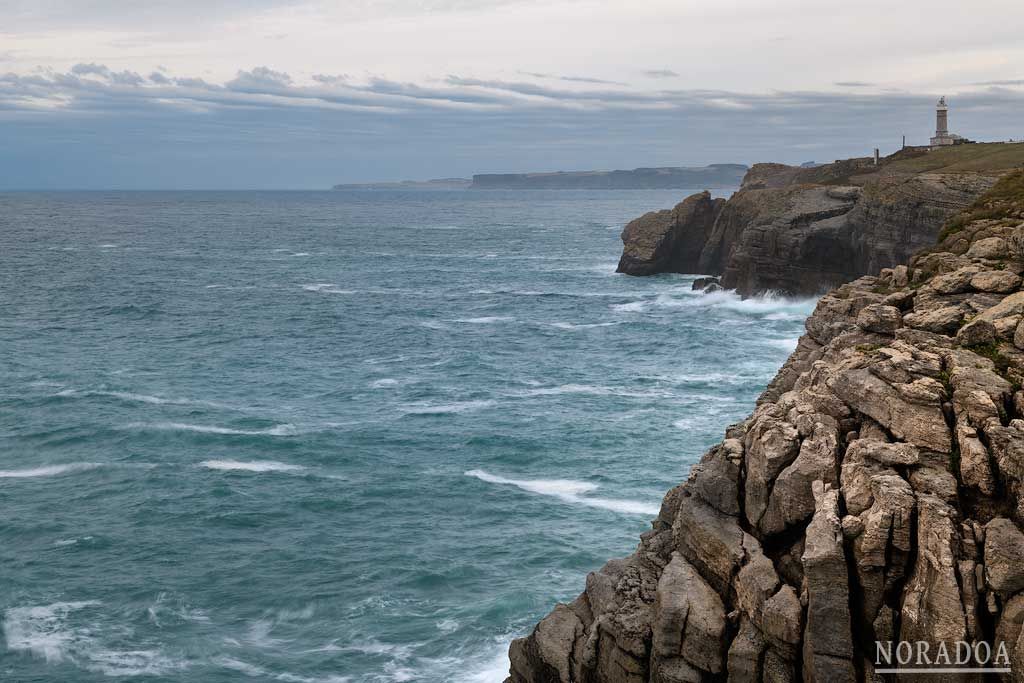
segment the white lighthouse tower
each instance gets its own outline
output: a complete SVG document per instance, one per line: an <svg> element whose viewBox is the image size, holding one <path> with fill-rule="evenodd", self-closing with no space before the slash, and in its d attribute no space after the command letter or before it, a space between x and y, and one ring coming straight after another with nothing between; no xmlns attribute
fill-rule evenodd
<svg viewBox="0 0 1024 683"><path fill-rule="evenodd" d="M936 127L935 136L930 139L930 146L935 147L953 145L963 138L954 134L950 134L948 130L948 107L944 96L939 99L936 108Z"/></svg>

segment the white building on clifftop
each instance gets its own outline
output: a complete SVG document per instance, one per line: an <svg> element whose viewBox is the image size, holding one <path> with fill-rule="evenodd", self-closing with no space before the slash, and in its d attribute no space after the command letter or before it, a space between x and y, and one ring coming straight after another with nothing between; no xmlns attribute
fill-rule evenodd
<svg viewBox="0 0 1024 683"><path fill-rule="evenodd" d="M935 136L930 139L930 147L936 147L960 144L968 141L964 138L958 135L949 133L948 128L948 120L947 116L948 108L944 96L939 99L936 108L936 127Z"/></svg>

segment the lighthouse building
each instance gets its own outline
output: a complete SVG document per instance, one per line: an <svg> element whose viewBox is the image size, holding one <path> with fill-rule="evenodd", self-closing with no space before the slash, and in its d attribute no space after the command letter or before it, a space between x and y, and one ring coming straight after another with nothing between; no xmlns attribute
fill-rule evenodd
<svg viewBox="0 0 1024 683"><path fill-rule="evenodd" d="M936 108L936 127L935 136L930 139L930 147L936 147L960 144L967 141L962 137L948 132L948 108L944 95L938 102Z"/></svg>

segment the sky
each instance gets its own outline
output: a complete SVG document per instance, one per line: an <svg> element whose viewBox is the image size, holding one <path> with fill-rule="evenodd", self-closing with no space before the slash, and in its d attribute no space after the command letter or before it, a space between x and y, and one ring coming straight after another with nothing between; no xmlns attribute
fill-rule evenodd
<svg viewBox="0 0 1024 683"><path fill-rule="evenodd" d="M897 150L902 139L922 145L933 132L935 100L947 95L951 131L976 140L1024 139L1024 4L1018 0L866 0L835 2L828 0L285 0L0 0L0 189L320 189L337 183L469 176L474 173L603 169L731 163L823 161Z"/></svg>

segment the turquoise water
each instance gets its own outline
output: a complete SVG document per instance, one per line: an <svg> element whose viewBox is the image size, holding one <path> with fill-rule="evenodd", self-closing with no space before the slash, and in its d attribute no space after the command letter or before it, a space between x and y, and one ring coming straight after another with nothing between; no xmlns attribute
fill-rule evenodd
<svg viewBox="0 0 1024 683"><path fill-rule="evenodd" d="M661 500L728 423L741 419L794 344L813 302L693 294L687 275L638 279L614 274L621 225L646 209L670 206L688 192L320 193L83 193L0 195L0 615L0 679L7 681L98 681L119 678L168 681L501 681L508 666L504 650L556 601L571 598L605 559L630 552Z"/></svg>

